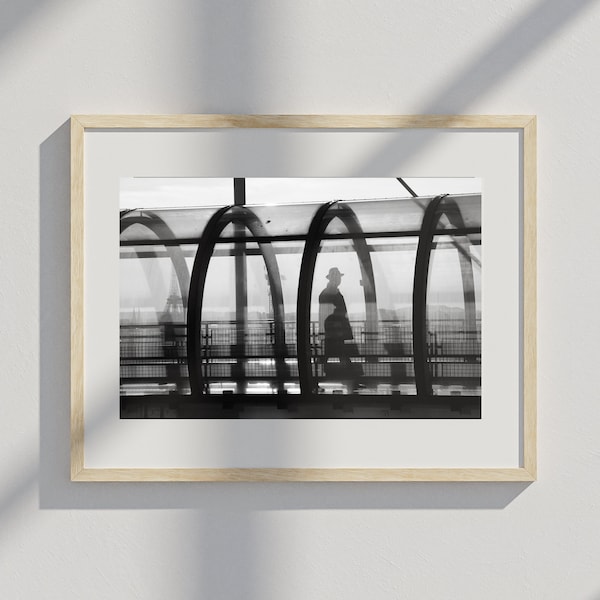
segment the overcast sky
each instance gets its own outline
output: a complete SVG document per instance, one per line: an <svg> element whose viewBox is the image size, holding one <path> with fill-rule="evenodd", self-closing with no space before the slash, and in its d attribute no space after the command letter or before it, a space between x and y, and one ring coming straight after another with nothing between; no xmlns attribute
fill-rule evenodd
<svg viewBox="0 0 600 600"><path fill-rule="evenodd" d="M247 204L270 204L320 202L343 199L390 198L411 196L395 178L249 178L245 180ZM121 178L120 209L201 206L221 206L233 204L233 178ZM420 196L429 196L444 193L481 193L481 180L476 178L405 178L406 183Z"/></svg>

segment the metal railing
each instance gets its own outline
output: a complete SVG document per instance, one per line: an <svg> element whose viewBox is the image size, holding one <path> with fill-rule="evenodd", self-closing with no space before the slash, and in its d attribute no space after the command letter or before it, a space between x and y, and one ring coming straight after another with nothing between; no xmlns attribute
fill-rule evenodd
<svg viewBox="0 0 600 600"><path fill-rule="evenodd" d="M259 382L274 389L298 385L298 369L295 320L284 323L286 357L277 356L274 340L274 325L271 319L248 321L241 336L234 321L219 321L203 322L201 326L201 365L203 376L209 385L207 391L218 393L229 390L240 390L252 382ZM124 324L120 331L120 371L122 396L151 392L155 394L189 393L186 327L181 323L160 323L156 324ZM376 393L388 393L388 387L414 383L413 345L411 324L407 321L379 321L377 331L368 331L364 321L351 321L353 339L348 352L349 361L360 367L362 385ZM434 388L463 388L470 391L480 388L481 372L481 331L466 331L462 319L431 320L428 327L427 360ZM314 377L321 383L337 379L327 375L324 338L317 322L310 322L310 363ZM280 360L285 360L288 374L283 382L276 367Z"/></svg>

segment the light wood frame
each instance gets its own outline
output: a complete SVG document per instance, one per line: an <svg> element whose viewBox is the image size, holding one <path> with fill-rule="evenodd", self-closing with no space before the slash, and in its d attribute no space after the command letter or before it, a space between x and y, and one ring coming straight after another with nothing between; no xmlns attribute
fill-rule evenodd
<svg viewBox="0 0 600 600"><path fill-rule="evenodd" d="M71 480L76 481L383 481L532 481L537 477L536 434L536 148L536 119L532 116L509 115L497 116L424 115L408 116L290 115L78 115L71 117ZM265 468L189 469L86 469L84 458L84 355L83 351L84 333L84 250L84 133L96 129L196 129L200 128L393 129L413 128L434 129L462 129L519 130L522 134L522 255L523 285L522 289L523 341L522 438L521 466L517 468L409 469L360 469Z"/></svg>

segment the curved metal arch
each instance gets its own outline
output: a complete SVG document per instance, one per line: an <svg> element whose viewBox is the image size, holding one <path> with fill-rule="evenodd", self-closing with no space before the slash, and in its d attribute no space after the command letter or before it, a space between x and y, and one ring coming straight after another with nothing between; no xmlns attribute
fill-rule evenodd
<svg viewBox="0 0 600 600"><path fill-rule="evenodd" d="M426 315L428 278L433 239L440 219L445 215L452 224L458 229L465 228L460 210L456 202L446 194L435 197L426 208L421 228L417 250L415 264L412 305L413 337L413 362L417 395L429 396L433 394L431 371L428 364L427 341L427 320ZM476 325L475 292L473 269L471 260L463 253L459 251L459 255L465 310L465 320L467 328L475 330ZM446 230L444 235L452 235L452 230Z"/></svg>
<svg viewBox="0 0 600 600"><path fill-rule="evenodd" d="M163 240L175 240L177 239L174 233L164 220L154 213L149 211L137 216L131 215L131 211L121 212L120 225L120 236L130 227L134 225L142 225L158 237L157 245L160 245ZM189 272L183 251L179 245L170 245L164 244L167 253L174 267L180 290L184 310L187 309L188 299L186 292L189 288L190 282L190 276Z"/></svg>
<svg viewBox="0 0 600 600"><path fill-rule="evenodd" d="M321 240L326 228L333 219L339 218L350 234L356 234L358 237L353 237L352 242L359 260L366 307L366 336L377 333L377 303L372 262L368 246L364 237L360 237L364 233L354 211L348 205L341 205L336 201L331 201L319 207L310 224L300 267L299 286L297 305L297 346L299 379L302 393L309 394L314 392L316 387L311 366L310 337L310 307L315 266Z"/></svg>
<svg viewBox="0 0 600 600"><path fill-rule="evenodd" d="M187 351L191 393L193 397L201 395L205 389L200 362L202 306L208 266L216 243L220 235L227 225L234 223L243 225L256 237L267 237L267 231L260 219L246 206L231 205L218 210L209 220L199 241L191 276L187 322ZM259 242L258 246L264 261L271 293L274 321L274 343L276 351L276 374L281 383L288 376L289 370L285 362L286 350L285 340L283 294L280 275L275 253L270 242ZM283 386L280 386L279 393L283 392Z"/></svg>

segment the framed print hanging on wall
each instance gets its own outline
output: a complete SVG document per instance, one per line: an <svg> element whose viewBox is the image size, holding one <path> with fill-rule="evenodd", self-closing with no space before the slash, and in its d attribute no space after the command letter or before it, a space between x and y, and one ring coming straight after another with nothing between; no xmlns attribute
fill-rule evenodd
<svg viewBox="0 0 600 600"><path fill-rule="evenodd" d="M535 118L527 116L325 116L185 115L177 116L74 116L71 120L72 144L72 480L309 481L495 480L528 481L535 479L535 185Z"/></svg>

